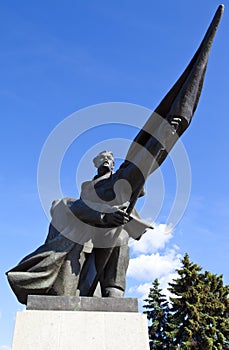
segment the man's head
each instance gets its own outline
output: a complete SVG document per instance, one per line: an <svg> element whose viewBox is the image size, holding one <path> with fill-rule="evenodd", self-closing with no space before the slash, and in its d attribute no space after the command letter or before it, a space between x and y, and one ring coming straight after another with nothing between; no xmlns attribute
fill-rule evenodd
<svg viewBox="0 0 229 350"><path fill-rule="evenodd" d="M106 169L112 171L114 167L114 157L112 152L110 151L105 151L107 150L100 152L93 160L93 162L96 168L98 168L98 169L102 167L104 168L108 168Z"/></svg>

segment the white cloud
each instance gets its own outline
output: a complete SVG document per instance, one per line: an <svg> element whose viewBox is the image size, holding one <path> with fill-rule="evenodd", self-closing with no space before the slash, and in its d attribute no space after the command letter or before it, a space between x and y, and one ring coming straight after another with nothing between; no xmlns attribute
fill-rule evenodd
<svg viewBox="0 0 229 350"><path fill-rule="evenodd" d="M152 226L154 226L154 230L149 230L143 235L139 241L134 240L130 242L131 251L134 253L142 253L146 254L155 252L159 249L164 248L165 244L172 238L173 229L172 226L167 225L163 224L157 225L153 223Z"/></svg>
<svg viewBox="0 0 229 350"><path fill-rule="evenodd" d="M142 254L130 260L129 268L128 269L127 276L133 278L137 281L151 282L156 278L160 279L164 276L166 276L176 269L180 264L180 260L181 256L177 252L176 246L175 248L168 250L165 255L161 255L158 253L154 253L147 255Z"/></svg>
<svg viewBox="0 0 229 350"><path fill-rule="evenodd" d="M127 274L127 276L133 280L135 284L130 287L127 293L132 296L134 295L140 299L140 304L144 304L143 300L148 296L150 288L152 287L152 282L156 279L154 278L158 278L162 292L169 300L170 293L167 289L168 285L173 279L177 277L177 274L175 270L181 266L181 256L178 252L178 247L173 245L173 248L165 251L163 254L156 253L148 254L149 255L141 254L134 258L130 259L130 262Z"/></svg>
<svg viewBox="0 0 229 350"><path fill-rule="evenodd" d="M133 286L129 288L128 293L136 293L142 296L146 297L149 293L150 288L152 285L152 283L150 282L149 282L142 284Z"/></svg>
<svg viewBox="0 0 229 350"><path fill-rule="evenodd" d="M153 281L158 278L163 295L164 293L168 298L171 294L167 289L168 283L178 276L175 270L181 266L181 256L178 252L179 248L175 245L169 249L166 246L173 236L173 227L169 225L161 224L160 225L152 224L154 226L154 230L148 230L139 241L134 241L130 243L131 251L133 257L130 260L127 276L132 280L132 286L128 289L127 294L138 297L142 302L148 295Z"/></svg>
<svg viewBox="0 0 229 350"><path fill-rule="evenodd" d="M0 345L0 350L11 350L11 347L7 345Z"/></svg>

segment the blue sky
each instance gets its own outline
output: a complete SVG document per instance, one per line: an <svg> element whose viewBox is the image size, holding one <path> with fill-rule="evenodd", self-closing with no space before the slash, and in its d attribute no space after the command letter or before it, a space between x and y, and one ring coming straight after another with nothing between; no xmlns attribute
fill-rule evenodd
<svg viewBox="0 0 229 350"><path fill-rule="evenodd" d="M47 232L48 220L40 203L37 186L37 165L43 145L54 128L72 113L92 105L117 102L139 105L146 109L154 109L184 69L197 48L220 2L214 0L160 1L76 1L47 1L31 2L25 1L2 2L0 6L1 66L0 104L1 118L1 160L2 170L0 176L2 241L1 245L0 338L0 349L10 349L16 311L24 308L16 300L7 283L4 272L13 266L24 256L42 243ZM179 257L188 252L191 259L213 273L223 274L225 283L229 282L228 257L228 228L229 224L228 193L228 183L229 169L227 160L229 148L228 133L229 127L227 110L228 106L229 56L228 44L229 26L227 2L225 12L212 48L203 91L193 122L181 139L190 161L192 181L189 203L181 220L172 232L164 234L168 213L176 193L176 185L172 161L168 159L147 185L148 203L145 211L139 207L144 217L156 221L157 230L141 244L132 246L132 258L128 275L128 295L141 297L153 278L159 277L164 285L179 265ZM108 139L130 139L136 135L136 128L120 125L106 125L91 130L73 143L64 157L61 169L61 184L64 196L77 196L76 179L77 165L87 151ZM157 203L157 183L164 188L164 195L161 209L156 217L151 217ZM85 175L85 180L90 178L94 171L89 165ZM139 126L144 125L145 117L141 115L138 120ZM76 131L82 121L79 117L75 125ZM112 122L108 114L107 123Z"/></svg>

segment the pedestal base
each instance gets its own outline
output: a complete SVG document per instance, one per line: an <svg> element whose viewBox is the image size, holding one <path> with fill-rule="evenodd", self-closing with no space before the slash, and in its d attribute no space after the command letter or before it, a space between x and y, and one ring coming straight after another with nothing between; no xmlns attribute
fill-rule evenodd
<svg viewBox="0 0 229 350"><path fill-rule="evenodd" d="M31 310L19 312L17 314L12 350L94 350L149 350L148 339L148 328L146 315L135 312L119 312L89 311L75 311Z"/></svg>

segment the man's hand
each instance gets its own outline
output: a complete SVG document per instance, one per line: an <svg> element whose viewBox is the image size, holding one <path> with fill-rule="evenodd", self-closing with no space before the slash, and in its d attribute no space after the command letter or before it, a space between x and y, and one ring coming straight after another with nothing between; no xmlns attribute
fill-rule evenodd
<svg viewBox="0 0 229 350"><path fill-rule="evenodd" d="M106 213L103 218L103 221L110 227L115 227L128 223L130 219L129 215L123 210L119 209L113 213Z"/></svg>
<svg viewBox="0 0 229 350"><path fill-rule="evenodd" d="M173 134L177 133L177 134L179 137L188 126L188 122L184 117L180 116L171 116L169 120L170 125L173 127Z"/></svg>

